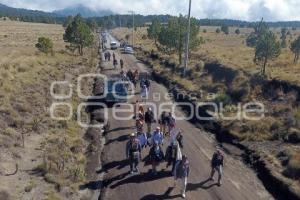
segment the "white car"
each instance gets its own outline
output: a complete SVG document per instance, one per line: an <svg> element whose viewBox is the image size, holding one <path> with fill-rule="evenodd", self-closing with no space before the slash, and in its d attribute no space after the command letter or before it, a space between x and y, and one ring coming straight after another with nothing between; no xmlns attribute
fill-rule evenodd
<svg viewBox="0 0 300 200"><path fill-rule="evenodd" d="M114 50L118 48L118 46L116 42L111 42L110 44L111 50Z"/></svg>
<svg viewBox="0 0 300 200"><path fill-rule="evenodd" d="M134 51L132 47L126 46L128 47L124 47L124 53L127 54L134 54Z"/></svg>

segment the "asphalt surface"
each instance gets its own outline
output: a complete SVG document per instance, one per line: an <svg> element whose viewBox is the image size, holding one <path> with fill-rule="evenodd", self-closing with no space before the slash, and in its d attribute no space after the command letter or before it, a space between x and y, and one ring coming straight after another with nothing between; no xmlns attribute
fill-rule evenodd
<svg viewBox="0 0 300 200"><path fill-rule="evenodd" d="M225 161L223 181L223 185L219 188L214 181L207 181L210 173L210 160L215 150L216 142L212 134L207 133L199 129L189 122L184 120L178 120L177 127L183 130L184 144L183 153L188 156L190 163L190 174L188 181L186 199L193 200L247 200L265 200L274 199L266 190L261 182L257 177L254 171L246 166L241 160L225 154ZM104 188L101 198L107 200L146 200L169 199L181 199L179 187L173 188L174 180L170 173L170 168L165 169L166 163L161 163L159 167L159 172L157 176L154 176L149 173L151 166L145 166L144 162L139 163L140 175L133 175L129 174L129 166L125 156L125 147L128 140L128 135L135 131L134 123L136 122L132 119L124 120L117 120L112 115L113 108L109 108L109 114L110 130L107 135L103 158L104 164L101 172L104 172L105 176L103 183ZM167 89L163 86L152 81L151 85L149 102L151 102L158 106L165 102L174 103L166 97L168 93ZM136 59L133 55L122 54L117 50L110 53L114 52L118 61L122 57L126 69L143 71L147 71L147 67ZM120 68L114 70L111 62L103 62L104 70L104 74L108 75L120 73ZM124 112L116 114L123 117L131 115L131 112ZM130 104L140 97L137 93L128 103ZM142 155L143 158L148 155L149 148L143 150ZM184 116L180 109L176 109L176 116ZM122 105L118 109L128 109L128 106ZM153 101L153 94L157 98L160 94L161 99L155 98ZM108 45L112 36L108 36ZM164 149L166 148L168 142L165 142ZM158 125L154 123L153 128ZM217 173L215 178L217 180Z"/></svg>

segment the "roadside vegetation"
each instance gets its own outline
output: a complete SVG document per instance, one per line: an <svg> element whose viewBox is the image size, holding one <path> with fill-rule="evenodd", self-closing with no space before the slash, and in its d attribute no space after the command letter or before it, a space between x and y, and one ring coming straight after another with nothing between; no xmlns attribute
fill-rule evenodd
<svg viewBox="0 0 300 200"><path fill-rule="evenodd" d="M97 42L82 45L80 56L66 48L69 44L62 39L65 31L61 25L54 25L8 21L0 21L0 45L1 49L0 56L0 130L0 156L1 160L0 167L0 196L12 199L75 199L81 197L78 193L79 186L85 182L86 149L88 144L84 139L85 130L77 124L76 114L70 121L56 121L50 118L49 109L52 103L57 101L50 94L50 86L53 81L61 81L66 80L75 85L78 75L95 71L98 61ZM77 106L81 101L74 92L72 98L65 101L72 104L73 113L76 113ZM54 113L63 117L67 116L68 110L64 107L58 107ZM54 87L55 93L60 94L68 94L70 88L60 87ZM93 38L92 32L84 25L81 29L89 38ZM84 90L88 92L91 88L87 81Z"/></svg>

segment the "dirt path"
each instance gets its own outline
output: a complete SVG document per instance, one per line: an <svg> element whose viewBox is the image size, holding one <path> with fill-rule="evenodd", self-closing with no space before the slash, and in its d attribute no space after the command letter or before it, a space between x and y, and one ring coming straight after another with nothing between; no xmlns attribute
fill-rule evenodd
<svg viewBox="0 0 300 200"><path fill-rule="evenodd" d="M242 200L247 199L251 200L264 199L274 199L266 190L254 172L246 166L239 160L226 154L226 161L224 169L224 175L223 184L220 188L213 182L205 180L208 178L210 170L210 159L214 151L216 143L213 137L197 128L189 122L185 121L178 121L176 125L184 131L184 147L183 152L189 157L191 165L191 173L188 181L187 192L187 199L192 199L196 200L203 199ZM141 200L172 199L181 199L179 188L172 188L173 184L173 179L170 175L170 168L165 170L165 163L161 164L159 169L161 169L157 176L153 176L148 173L150 166L144 166L144 162L139 165L141 175L129 175L129 167L125 159L125 147L129 134L135 131L134 124L134 120L123 121L113 119L111 114L112 110L110 108L109 115L111 130L108 134L105 146L104 158L105 164L101 171L106 173L103 185L105 188L100 198L107 200ZM164 102L171 102L164 97L168 92L166 88L152 81L151 86L150 101L156 105L160 105ZM127 68L145 71L148 69L133 56L121 54L117 51L114 51L118 60L121 56L124 61ZM119 73L112 69L112 63L104 62L105 74ZM154 101L152 97L154 93L161 96L160 101ZM148 154L149 148L142 151L143 158ZM176 117L184 114L177 108ZM120 113L119 115L125 116L132 113ZM129 101L133 103L136 97ZM167 145L163 145L165 150Z"/></svg>

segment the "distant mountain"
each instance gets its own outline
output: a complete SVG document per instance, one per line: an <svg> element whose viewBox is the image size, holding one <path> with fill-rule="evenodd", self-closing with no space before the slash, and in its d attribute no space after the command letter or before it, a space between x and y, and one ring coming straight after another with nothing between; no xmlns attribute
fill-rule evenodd
<svg viewBox="0 0 300 200"><path fill-rule="evenodd" d="M83 5L80 4L73 7L70 7L60 10L53 11L53 13L61 16L67 16L71 15L73 16L79 13L84 17L99 17L106 16L114 14L112 11L108 10L94 10L87 7Z"/></svg>
<svg viewBox="0 0 300 200"><path fill-rule="evenodd" d="M54 17L59 17L59 15L52 13L35 10L31 10L19 8L16 8L10 7L0 3L0 16L5 16L9 17L11 16L15 17L28 16L37 16Z"/></svg>

